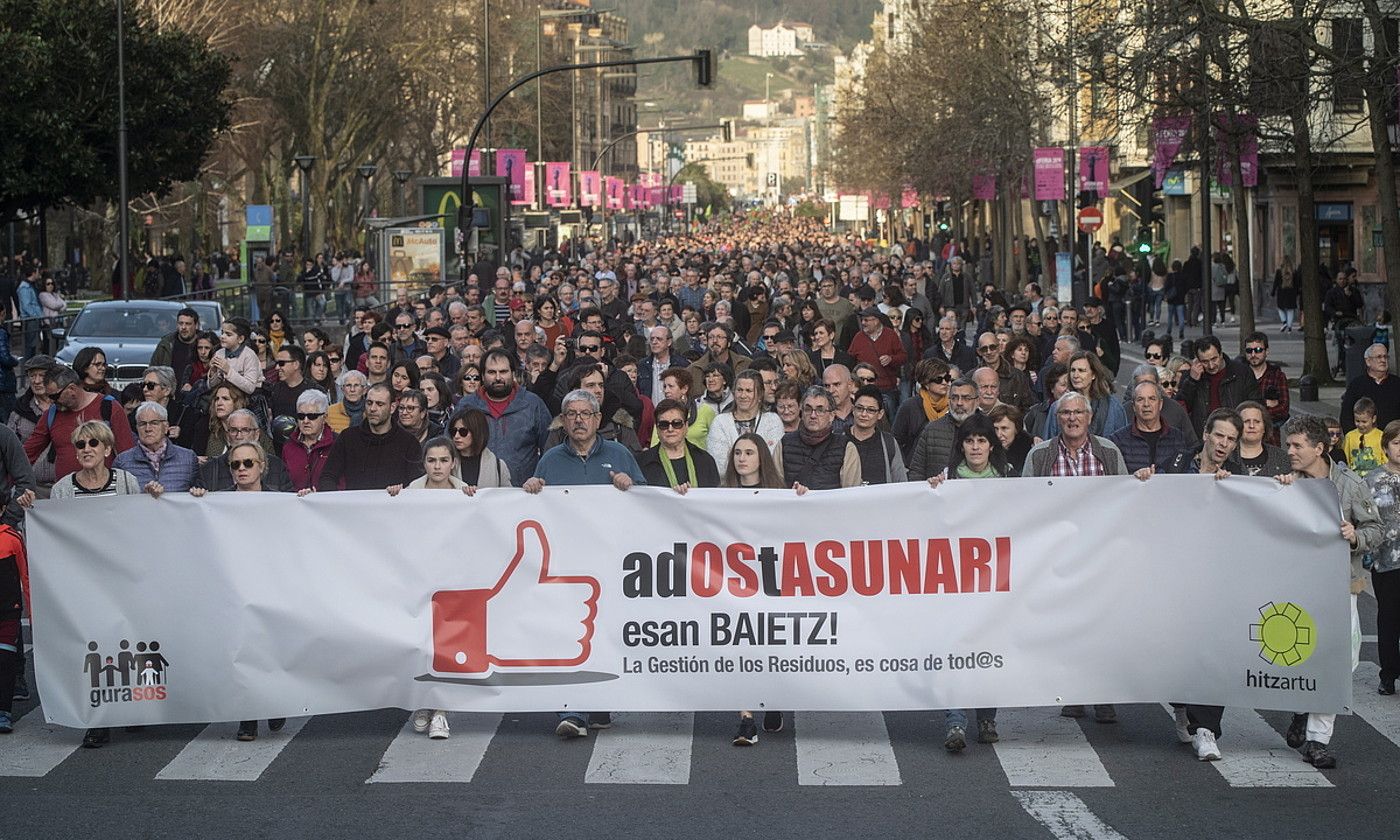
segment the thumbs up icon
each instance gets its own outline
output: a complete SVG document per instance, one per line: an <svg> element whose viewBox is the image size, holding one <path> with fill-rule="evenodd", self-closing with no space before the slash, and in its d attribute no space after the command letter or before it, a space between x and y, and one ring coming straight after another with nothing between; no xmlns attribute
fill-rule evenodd
<svg viewBox="0 0 1400 840"><path fill-rule="evenodd" d="M542 525L529 519L517 525L515 554L499 579L491 589L447 590L435 593L432 600L433 644L433 668L436 672L481 674L493 668L562 667L581 665L589 658L600 589L597 579L590 576L553 575L550 571L550 546Z"/></svg>

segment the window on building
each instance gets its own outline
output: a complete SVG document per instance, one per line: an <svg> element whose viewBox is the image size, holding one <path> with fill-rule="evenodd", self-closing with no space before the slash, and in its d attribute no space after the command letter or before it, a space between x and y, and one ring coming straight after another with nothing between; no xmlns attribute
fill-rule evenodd
<svg viewBox="0 0 1400 840"><path fill-rule="evenodd" d="M1338 56L1337 66L1333 67L1333 107L1339 111L1354 111L1362 109L1364 101L1362 78L1365 68L1362 20L1353 18L1337 18L1332 20L1331 31L1331 48Z"/></svg>

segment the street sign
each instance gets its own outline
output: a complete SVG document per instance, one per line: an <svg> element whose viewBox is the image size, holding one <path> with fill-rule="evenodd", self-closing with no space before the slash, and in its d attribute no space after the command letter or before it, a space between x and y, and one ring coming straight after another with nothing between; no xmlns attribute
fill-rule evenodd
<svg viewBox="0 0 1400 840"><path fill-rule="evenodd" d="M1079 211L1078 218L1078 226L1081 231L1088 233L1094 232L1101 228L1104 220L1103 212L1095 207L1087 207Z"/></svg>
<svg viewBox="0 0 1400 840"><path fill-rule="evenodd" d="M777 187L779 184L779 177L778 173L770 172L767 176L766 182L768 187Z"/></svg>
<svg viewBox="0 0 1400 840"><path fill-rule="evenodd" d="M682 202L686 204L693 204L697 203L697 190L694 182L685 182L683 185Z"/></svg>

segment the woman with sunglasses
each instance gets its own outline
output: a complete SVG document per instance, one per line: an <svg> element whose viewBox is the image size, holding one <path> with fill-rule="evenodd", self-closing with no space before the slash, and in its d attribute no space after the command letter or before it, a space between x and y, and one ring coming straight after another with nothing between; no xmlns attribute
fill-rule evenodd
<svg viewBox="0 0 1400 840"><path fill-rule="evenodd" d="M453 468L455 477L459 479L474 493L476 488L512 487L511 474L507 465L496 457L487 447L489 440L489 430L486 414L476 408L463 408L453 413L446 426L446 436L450 438L456 458Z"/></svg>
<svg viewBox="0 0 1400 840"><path fill-rule="evenodd" d="M696 446L686 440L689 407L677 399L664 399L656 406L654 427L658 443L638 454L637 461L649 485L670 487L683 495L692 487L717 487L719 483L719 471L714 458L704 447Z"/></svg>
<svg viewBox="0 0 1400 840"><path fill-rule="evenodd" d="M194 405L176 398L176 383L173 369L167 366L150 366L143 372L141 386L142 401L155 402L167 410L169 427L168 434L169 438L188 448L188 442L198 437L198 429L206 422L203 413ZM128 414L129 423L132 429L138 428L135 418L136 410L134 407Z"/></svg>
<svg viewBox="0 0 1400 840"><path fill-rule="evenodd" d="M252 334L251 323L240 317L233 317L222 323L220 333L220 349L211 359L208 379L210 386L218 386L226 381L250 396L265 380L264 366L259 360L258 352L247 345Z"/></svg>
<svg viewBox="0 0 1400 840"><path fill-rule="evenodd" d="M267 457L260 445L246 442L234 445L227 454L226 463L232 478L232 486L221 489L237 492L276 492L276 488L269 486L264 488L263 479L267 471ZM258 724L256 720L244 720L239 723L236 737L239 742L250 742L256 740L258 733ZM279 732L287 722L285 718L268 719L268 729L272 732ZM204 497L208 491L200 486L190 489L191 496Z"/></svg>
<svg viewBox="0 0 1400 840"><path fill-rule="evenodd" d="M79 424L70 437L75 450L79 469L58 480L52 488L50 499L57 500L88 499L121 495L134 495L142 492L137 479L125 470L107 467L107 460L114 448L114 436L106 422L91 420ZM110 741L110 730L105 727L87 729L81 746L91 749L100 748Z"/></svg>
<svg viewBox="0 0 1400 840"><path fill-rule="evenodd" d="M481 388L482 378L482 370L479 362L469 362L464 359L459 375L457 395L458 400L479 392Z"/></svg>
<svg viewBox="0 0 1400 840"><path fill-rule="evenodd" d="M906 459L911 458L914 445L925 425L944 416L948 411L951 377L949 367L943 360L931 357L917 361L913 367L912 381L914 388L911 398L902 402L896 413L891 429Z"/></svg>
<svg viewBox="0 0 1400 840"><path fill-rule="evenodd" d="M295 343L286 318L280 310L274 310L267 316L262 325L264 333L268 339L269 352L274 354L286 343Z"/></svg>
<svg viewBox="0 0 1400 840"><path fill-rule="evenodd" d="M298 491L316 487L336 434L327 423L329 400L325 392L313 388L301 393L296 399L296 432L282 445L281 456L294 487Z"/></svg>

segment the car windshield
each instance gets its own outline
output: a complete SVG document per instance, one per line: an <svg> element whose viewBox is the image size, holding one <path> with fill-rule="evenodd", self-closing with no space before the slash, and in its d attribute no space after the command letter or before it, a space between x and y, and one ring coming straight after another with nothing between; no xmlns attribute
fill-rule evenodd
<svg viewBox="0 0 1400 840"><path fill-rule="evenodd" d="M159 311L137 306L119 306L115 307L90 307L83 310L75 320L68 333L73 338L88 337L147 338L157 339L174 330L176 310L170 309Z"/></svg>

